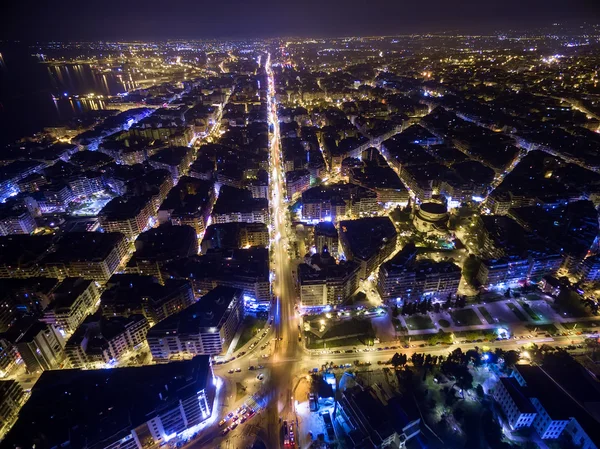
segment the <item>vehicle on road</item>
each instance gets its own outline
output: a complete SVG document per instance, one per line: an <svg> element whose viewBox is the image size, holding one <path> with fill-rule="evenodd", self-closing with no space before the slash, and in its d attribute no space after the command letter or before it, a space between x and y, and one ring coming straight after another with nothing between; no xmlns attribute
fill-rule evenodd
<svg viewBox="0 0 600 449"><path fill-rule="evenodd" d="M289 428L289 435L290 445L293 446L295 445L295 439L293 423L290 423Z"/></svg>
<svg viewBox="0 0 600 449"><path fill-rule="evenodd" d="M289 435L288 422L284 420L283 425L284 444L284 446L289 446L290 444Z"/></svg>
<svg viewBox="0 0 600 449"><path fill-rule="evenodd" d="M239 367L235 369L235 372L241 372L241 367L240 369Z"/></svg>

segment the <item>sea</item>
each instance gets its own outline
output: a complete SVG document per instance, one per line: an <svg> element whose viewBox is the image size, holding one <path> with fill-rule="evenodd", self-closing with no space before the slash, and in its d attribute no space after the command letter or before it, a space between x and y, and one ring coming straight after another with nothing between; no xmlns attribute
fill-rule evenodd
<svg viewBox="0 0 600 449"><path fill-rule="evenodd" d="M70 119L91 110L104 108L104 102L100 100L77 99L72 97L91 94L100 95L115 95L126 91L126 85L122 83L119 76L111 72L104 74L95 73L88 64L62 64L58 65L44 63L40 57L36 55L39 50L32 46L21 43L0 43L0 146L41 131L45 127L62 125Z"/></svg>

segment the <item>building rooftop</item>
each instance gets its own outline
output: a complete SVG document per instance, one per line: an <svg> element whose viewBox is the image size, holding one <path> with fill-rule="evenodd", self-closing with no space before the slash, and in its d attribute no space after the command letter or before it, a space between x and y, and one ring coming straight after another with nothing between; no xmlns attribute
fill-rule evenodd
<svg viewBox="0 0 600 449"><path fill-rule="evenodd" d="M356 184L348 183L339 183L335 184L317 186L309 189L302 193L302 202L305 203L326 201L342 203L353 198L360 199L358 198L369 197L376 198L376 193L371 190Z"/></svg>
<svg viewBox="0 0 600 449"><path fill-rule="evenodd" d="M390 219L387 217L370 217L353 220L340 221L339 225L340 229L346 240L354 257L365 260L369 259L379 251L380 247L396 236L397 231Z"/></svg>
<svg viewBox="0 0 600 449"><path fill-rule="evenodd" d="M320 235L329 237L334 238L338 238L338 232L335 226L332 222L323 221L318 223L314 227L314 231L315 235Z"/></svg>
<svg viewBox="0 0 600 449"><path fill-rule="evenodd" d="M240 248L241 240L240 235L243 229L252 232L261 232L268 233L267 224L261 223L231 222L232 223L211 224L206 230L202 242L203 252L207 249L236 249Z"/></svg>
<svg viewBox="0 0 600 449"><path fill-rule="evenodd" d="M165 273L178 277L189 279L220 279L233 280L237 278L248 280L269 281L269 265L268 248L251 248L249 249L220 250L210 251L205 255L176 260L168 264L164 269Z"/></svg>
<svg viewBox="0 0 600 449"><path fill-rule="evenodd" d="M598 397L597 391L585 380L581 371L578 376L566 380L567 383L560 382L549 374L545 369L539 366L527 365L518 365L514 368L524 378L526 385L524 392L528 397L538 399L552 420L569 420L574 417L593 441L600 441L600 422L590 414L590 410L595 410L597 413ZM572 394L568 391L572 387L585 389L586 385L590 395L589 402L582 402L577 399L577 393Z"/></svg>
<svg viewBox="0 0 600 449"><path fill-rule="evenodd" d="M362 168L356 168L351 170L351 180L356 183L368 188L379 189L383 188L400 190L406 192L407 191L397 174L388 166L382 167L371 164Z"/></svg>
<svg viewBox="0 0 600 449"><path fill-rule="evenodd" d="M386 405L381 401L372 388L363 389L360 385L344 390L343 396L344 398L342 405L348 407L352 410L351 414L360 422L359 426L366 429L373 444L378 447L382 444L384 440L390 437L395 431L389 416Z"/></svg>
<svg viewBox="0 0 600 449"><path fill-rule="evenodd" d="M78 261L86 261L91 262L105 260L117 244L121 243L125 239L124 235L118 232L109 232L105 233L95 232L73 232L68 234L59 241L56 246L56 251L50 254L44 259L44 263L66 263Z"/></svg>
<svg viewBox="0 0 600 449"><path fill-rule="evenodd" d="M185 257L197 254L198 251L196 231L190 226L185 225L177 226L169 224L164 224L140 234L135 242L135 252L133 257L137 260L166 262L181 257Z"/></svg>
<svg viewBox="0 0 600 449"><path fill-rule="evenodd" d="M319 263L322 261L312 261L311 264L302 263L298 265L298 278L301 284L320 283L330 281L342 280L356 272L360 269L360 265L353 261L343 261L338 264L337 265L332 257L334 263L326 264Z"/></svg>
<svg viewBox="0 0 600 449"><path fill-rule="evenodd" d="M243 293L241 289L223 286L217 286L199 299L197 302L189 306L180 312L172 315L166 318L154 326L149 331L149 335L158 335L172 332L181 335L197 334L199 332L207 332L214 333L218 331L219 327L226 319L231 309L234 302L241 300Z"/></svg>
<svg viewBox="0 0 600 449"><path fill-rule="evenodd" d="M179 166L185 159L191 155L193 149L186 147L173 147L171 148L167 148L159 151L148 159L151 162L156 162L164 164L170 166Z"/></svg>
<svg viewBox="0 0 600 449"><path fill-rule="evenodd" d="M212 182L186 176L184 176L179 179L177 186L173 187L161 205L159 210L173 210L172 214L179 215L192 215L196 214L201 215L207 214L207 210L210 204L210 200L213 195L213 184Z"/></svg>
<svg viewBox="0 0 600 449"><path fill-rule="evenodd" d="M211 376L208 356L197 356L191 360L141 367L94 370L67 370L45 371L32 389L30 398L20 411L18 420L3 441L3 447L15 447L45 449L61 447L100 449L107 444L127 436L132 429L144 423L166 409L177 407L180 401L188 398L205 388Z"/></svg>
<svg viewBox="0 0 600 449"><path fill-rule="evenodd" d="M483 215L479 218L483 221L484 228L493 242L494 247L501 250L508 257L513 256L526 257L530 254L537 254L541 255L558 254L557 249L553 249L548 243L541 239L539 235L530 233L514 220L508 216L492 215Z"/></svg>
<svg viewBox="0 0 600 449"><path fill-rule="evenodd" d="M500 377L500 382L501 382L515 404L520 413L525 413L527 414L536 413L536 410L530 400L524 392L522 388L519 384L516 378L512 377Z"/></svg>
<svg viewBox="0 0 600 449"><path fill-rule="evenodd" d="M92 280L88 280L76 277L67 277L62 281L52 293L53 299L48 307L49 310L57 310L63 308L70 308L77 298L87 290L93 282Z"/></svg>
<svg viewBox="0 0 600 449"><path fill-rule="evenodd" d="M0 265L7 265L14 268L26 266L38 260L52 247L54 236L50 235L11 235L7 236L0 236Z"/></svg>
<svg viewBox="0 0 600 449"><path fill-rule="evenodd" d="M146 321L146 318L140 314L134 314L128 317L117 316L115 317L104 317L98 314L88 316L82 324L77 329L69 339L66 344L68 346L81 346L82 342L86 339L85 354L99 354L108 347L108 342L124 332L131 324L141 321Z"/></svg>
<svg viewBox="0 0 600 449"><path fill-rule="evenodd" d="M118 221L131 219L136 217L152 200L150 195L136 195L138 196L117 197L108 202L100 212L99 215L109 221Z"/></svg>
<svg viewBox="0 0 600 449"><path fill-rule="evenodd" d="M304 169L300 169L300 170L289 171L285 173L286 182L288 183L297 181L301 179L302 178L308 177L310 176L310 172L308 170Z"/></svg>
<svg viewBox="0 0 600 449"><path fill-rule="evenodd" d="M177 295L182 288L192 289L191 285L186 279L166 279L164 285L160 284L157 279L152 276L148 276L135 274L114 274L109 280L101 297L101 306L104 316L110 316L121 315L126 316L138 313L143 309L143 304L148 304L153 307L160 307L161 304L169 300L173 295Z"/></svg>
<svg viewBox="0 0 600 449"><path fill-rule="evenodd" d="M223 185L220 189L218 198L213 208L213 214L224 214L236 212L247 213L254 211L264 210L264 211L268 210L268 200L265 198L253 198L250 190L244 189L240 189L226 185Z"/></svg>

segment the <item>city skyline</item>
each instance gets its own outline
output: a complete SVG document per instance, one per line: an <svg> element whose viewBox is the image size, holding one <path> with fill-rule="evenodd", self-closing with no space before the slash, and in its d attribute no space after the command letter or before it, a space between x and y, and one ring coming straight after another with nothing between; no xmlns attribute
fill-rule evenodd
<svg viewBox="0 0 600 449"><path fill-rule="evenodd" d="M410 33L451 32L480 33L505 29L523 31L556 23L594 22L600 18L600 7L591 0L578 0L571 2L532 0L482 3L474 0L456 2L431 0L425 11L422 4L404 1L378 0L370 3L368 8L359 0L331 0L327 2L310 1L299 4L277 2L273 0L239 2L235 0L221 2L199 3L185 0L173 8L166 8L159 2L103 2L102 7L94 6L83 14L75 2L60 2L49 9L34 1L13 3L4 6L1 24L0 38L26 40L104 40L135 39L139 40L213 38L270 38L287 36L316 37L391 35Z"/></svg>

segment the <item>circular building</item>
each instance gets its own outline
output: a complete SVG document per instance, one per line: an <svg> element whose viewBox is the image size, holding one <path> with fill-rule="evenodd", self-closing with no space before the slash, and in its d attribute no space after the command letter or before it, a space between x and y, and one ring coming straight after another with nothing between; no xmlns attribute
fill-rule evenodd
<svg viewBox="0 0 600 449"><path fill-rule="evenodd" d="M436 233L443 234L446 232L449 218L447 207L443 204L434 202L427 202L421 204L419 208L416 211L413 220L414 227L420 232L427 233Z"/></svg>

